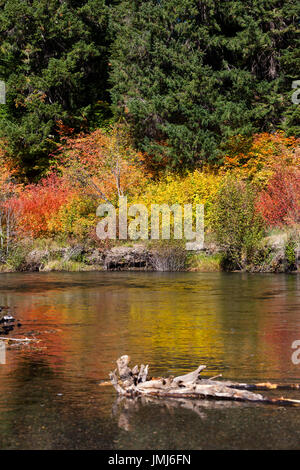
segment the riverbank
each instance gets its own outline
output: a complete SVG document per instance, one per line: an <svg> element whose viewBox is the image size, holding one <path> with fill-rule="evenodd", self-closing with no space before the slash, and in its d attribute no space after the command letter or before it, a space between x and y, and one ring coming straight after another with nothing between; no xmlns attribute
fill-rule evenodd
<svg viewBox="0 0 300 470"><path fill-rule="evenodd" d="M203 272L237 271L256 272L300 272L300 242L292 239L287 232L272 234L264 239L260 249L250 262L241 259L240 265L233 262L229 254L213 243L207 243L200 252L187 251L183 243L174 241L134 243L121 243L99 247L92 242L79 243L75 241L64 242L51 240L24 241L18 245L7 255L2 256L0 266L0 272L73 272L96 271L165 271L174 272L178 271Z"/></svg>
<svg viewBox="0 0 300 470"><path fill-rule="evenodd" d="M0 271L47 271L134 270L215 272L220 271L289 272L297 270L300 236L299 199L300 195L299 140L285 137L282 133L271 135L260 134L252 137L247 151L240 148L240 139L234 140L236 149L224 151L223 163L191 169L181 173L162 171L154 175L130 146L130 165L126 151L122 157L122 187L117 187L109 155L118 154L113 135L99 130L81 139L78 137L57 156L57 169L34 184L18 183L11 169L3 167L1 185L2 195L0 225ZM127 220L127 226L136 231L132 238L138 238L141 220L150 233L159 219L163 230L169 225L171 235L175 234L174 215L181 213L187 223L185 211L189 207L192 212L193 225L197 228L197 209L204 207L206 248L198 253L186 251L184 242L145 242L141 249L140 243L103 240L101 229L106 222L101 215L103 201L110 201L116 228L113 237L118 239L117 220ZM130 215L130 209L142 208L143 217ZM180 235L176 234L179 238L188 233L185 225ZM126 195L126 202L118 198L120 194ZM87 176L78 180L78 174ZM100 225L100 236L96 230Z"/></svg>

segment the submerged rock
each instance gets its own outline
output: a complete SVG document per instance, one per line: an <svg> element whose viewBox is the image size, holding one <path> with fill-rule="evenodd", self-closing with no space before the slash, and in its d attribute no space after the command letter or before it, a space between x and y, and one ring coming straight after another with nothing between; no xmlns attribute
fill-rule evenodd
<svg viewBox="0 0 300 470"><path fill-rule="evenodd" d="M7 314L0 317L0 323L3 324L7 323L11 323L15 322L15 318L9 314Z"/></svg>
<svg viewBox="0 0 300 470"><path fill-rule="evenodd" d="M3 335L7 335L9 332L14 330L15 324L14 325L15 319L11 314L8 313L1 316L0 314L0 326L1 324L0 331L0 335L5 334Z"/></svg>

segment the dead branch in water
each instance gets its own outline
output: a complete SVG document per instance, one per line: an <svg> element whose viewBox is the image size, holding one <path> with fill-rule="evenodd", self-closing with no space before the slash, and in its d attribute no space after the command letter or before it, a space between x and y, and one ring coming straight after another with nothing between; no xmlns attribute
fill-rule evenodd
<svg viewBox="0 0 300 470"><path fill-rule="evenodd" d="M297 383L291 384L277 384L266 382L267 383L247 384L233 383L228 386L232 387L232 386L238 389L243 390L255 391L259 390L263 391L274 390L300 390L300 382L298 385Z"/></svg>
<svg viewBox="0 0 300 470"><path fill-rule="evenodd" d="M41 341L34 338L28 339L30 338L16 338L4 337L0 336L0 341L5 341L9 344L11 342L24 343L35 342L39 342Z"/></svg>
<svg viewBox="0 0 300 470"><path fill-rule="evenodd" d="M259 390L261 386L268 390L273 389L280 389L278 384L240 384L232 382L228 382L214 381L214 377L210 379L205 379L200 377L201 372L207 366L201 365L194 371L183 376L152 379L147 379L149 366L136 366L132 369L129 368L130 356L124 355L117 360L117 369L110 373L110 378L113 385L119 395L130 397L145 396L173 398L196 399L231 400L231 401L256 402L279 405L300 405L300 400L295 400L282 398L270 398L254 393L249 390ZM300 388L295 386L293 389Z"/></svg>

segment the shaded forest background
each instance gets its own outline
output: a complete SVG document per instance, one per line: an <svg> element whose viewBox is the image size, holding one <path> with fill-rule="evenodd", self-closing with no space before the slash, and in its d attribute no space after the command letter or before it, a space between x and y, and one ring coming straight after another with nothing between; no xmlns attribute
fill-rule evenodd
<svg viewBox="0 0 300 470"><path fill-rule="evenodd" d="M86 132L106 126L110 120L123 119L128 124L137 148L148 153L150 158L167 168L193 168L205 161L218 162L222 156L222 145L232 136L284 130L290 135L299 136L299 107L291 102L292 82L300 78L299 34L300 6L292 0L242 1L149 0L145 1L65 0L1 0L0 5L0 78L7 83L7 105L1 106L0 135L6 139L6 151L18 162L25 177L33 181L49 168L50 156L60 140L59 121L78 132Z"/></svg>
<svg viewBox="0 0 300 470"><path fill-rule="evenodd" d="M6 266L10 252L23 241L45 238L95 240L96 210L100 200L116 204L119 195L127 195L131 202L142 202L148 207L153 203L201 203L205 205L208 235L227 253L231 266L242 268L251 263L262 265L270 255L269 248L261 245L269 230L287 228L286 245L291 255L290 265L295 266L295 245L300 223L299 106L297 98L300 94L293 86L299 79L300 62L299 43L300 4L291 0L198 1L194 0L0 0L0 79L6 83L6 104L0 105L0 249Z"/></svg>

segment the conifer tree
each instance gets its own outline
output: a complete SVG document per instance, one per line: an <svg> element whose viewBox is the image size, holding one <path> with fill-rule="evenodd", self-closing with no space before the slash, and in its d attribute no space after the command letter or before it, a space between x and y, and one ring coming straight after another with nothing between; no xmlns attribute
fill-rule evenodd
<svg viewBox="0 0 300 470"><path fill-rule="evenodd" d="M123 114L132 127L138 144L145 150L170 166L192 166L208 159L218 159L220 144L234 134L251 134L257 131L273 131L277 128L283 128L295 134L299 131L299 107L291 102L292 82L299 78L299 31L300 5L291 0L200 0L121 0L114 8L112 19L114 38L111 61L112 100L117 114Z"/></svg>
<svg viewBox="0 0 300 470"><path fill-rule="evenodd" d="M107 90L108 36L107 34L108 14L104 0L0 0L0 79L6 81L7 93L7 105L1 106L0 125L0 136L5 137L9 145L9 150L15 159L19 159L26 175L32 178L48 166L49 152L55 148L57 123L62 120L64 124L77 129L88 126L95 117L98 104L108 99Z"/></svg>

